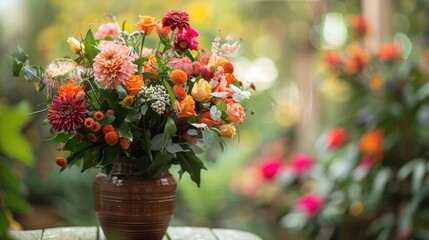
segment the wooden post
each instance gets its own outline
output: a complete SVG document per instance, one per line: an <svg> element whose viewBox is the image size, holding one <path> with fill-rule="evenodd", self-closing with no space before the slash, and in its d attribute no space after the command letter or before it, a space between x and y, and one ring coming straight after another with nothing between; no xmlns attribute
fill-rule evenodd
<svg viewBox="0 0 429 240"><path fill-rule="evenodd" d="M393 0L363 0L362 7L363 13L365 17L369 22L371 26L370 35L367 39L365 43L367 49L371 52L377 51L379 45L384 42L391 42L392 40L391 31L392 21L392 11L393 9L392 4Z"/></svg>

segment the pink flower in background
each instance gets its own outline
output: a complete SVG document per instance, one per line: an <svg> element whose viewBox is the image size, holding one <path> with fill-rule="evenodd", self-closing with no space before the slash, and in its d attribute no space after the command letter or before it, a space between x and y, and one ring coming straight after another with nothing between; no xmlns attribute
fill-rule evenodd
<svg viewBox="0 0 429 240"><path fill-rule="evenodd" d="M327 141L327 143L328 149L333 150L338 148L342 145L344 144L347 139L347 135L346 131L342 128L332 128L328 134Z"/></svg>
<svg viewBox="0 0 429 240"><path fill-rule="evenodd" d="M282 164L281 160L275 158L273 159L267 159L261 162L260 161L259 167L260 171L265 179L272 180L276 175L279 171L282 165Z"/></svg>
<svg viewBox="0 0 429 240"><path fill-rule="evenodd" d="M138 56L131 53L131 50L132 49L121 43L117 43L109 41L100 41L100 47L102 50L94 59L94 75L97 81L108 88L114 89L120 84L124 84L130 75L134 74L137 70L137 66L131 62Z"/></svg>
<svg viewBox="0 0 429 240"><path fill-rule="evenodd" d="M296 211L300 212L306 215L307 218L311 218L315 216L320 210L323 206L324 202L323 198L316 194L312 193L308 193L304 195L299 199L296 201L295 206Z"/></svg>
<svg viewBox="0 0 429 240"><path fill-rule="evenodd" d="M297 153L299 154L295 154L290 161L290 163L293 173L298 176L301 176L308 172L313 166L314 164L314 160L310 157L302 153Z"/></svg>
<svg viewBox="0 0 429 240"><path fill-rule="evenodd" d="M184 71L188 76L192 76L193 74L192 62L189 58L185 57L181 58L175 58L170 61L169 64L170 65L176 69L180 69Z"/></svg>
<svg viewBox="0 0 429 240"><path fill-rule="evenodd" d="M99 39L103 39L107 37L117 38L119 35L119 27L117 23L115 22L111 22L104 24L100 25L95 34L95 38Z"/></svg>

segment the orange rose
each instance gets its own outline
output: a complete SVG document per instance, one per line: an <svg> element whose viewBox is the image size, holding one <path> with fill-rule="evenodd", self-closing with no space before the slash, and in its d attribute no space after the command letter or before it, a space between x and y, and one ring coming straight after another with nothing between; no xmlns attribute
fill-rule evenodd
<svg viewBox="0 0 429 240"><path fill-rule="evenodd" d="M146 36L150 34L155 26L156 25L154 21L155 19L154 17L148 16L139 16L140 19L139 22L137 22L136 26L142 31L144 31Z"/></svg>
<svg viewBox="0 0 429 240"><path fill-rule="evenodd" d="M245 115L243 107L238 103L230 103L227 105L227 109L226 112L228 115L227 121L235 123L239 123L239 124L243 123L243 119Z"/></svg>
<svg viewBox="0 0 429 240"><path fill-rule="evenodd" d="M159 22L156 26L156 30L160 36L164 39L168 41L170 40L170 36L172 31L170 27L163 27L163 26L162 22Z"/></svg>
<svg viewBox="0 0 429 240"><path fill-rule="evenodd" d="M143 62L144 72L149 72L155 74L153 75L157 75L158 73L158 71L152 66L158 67L158 63L156 57L154 55L150 55L147 60L148 61Z"/></svg>
<svg viewBox="0 0 429 240"><path fill-rule="evenodd" d="M231 124L225 124L220 126L218 129L220 131L220 135L223 137L228 138L233 138L236 133L236 129L233 123L229 123Z"/></svg>
<svg viewBox="0 0 429 240"><path fill-rule="evenodd" d="M204 102L202 103L209 102L212 98L213 97L211 94L211 86L208 82L203 79L200 79L199 81L195 83L192 89L191 94L194 99L199 102Z"/></svg>
<svg viewBox="0 0 429 240"><path fill-rule="evenodd" d="M376 160L381 160L383 156L383 135L381 131L377 129L375 129L364 134L361 138L359 144L360 149L363 154L372 156Z"/></svg>
<svg viewBox="0 0 429 240"><path fill-rule="evenodd" d="M129 95L137 95L140 91L141 89L144 85L143 77L142 74L138 74L140 75L132 75L125 81L125 85L124 87L128 94Z"/></svg>
<svg viewBox="0 0 429 240"><path fill-rule="evenodd" d="M185 99L181 101L176 101L176 107L180 118L192 116L196 116L197 115L195 111L195 102L191 95L187 95Z"/></svg>
<svg viewBox="0 0 429 240"><path fill-rule="evenodd" d="M201 117L198 121L197 119L197 123L205 123L209 128L214 126L215 125L219 124L221 122L221 118L220 118L217 120L216 121L212 119L210 115L210 111L206 111L201 114Z"/></svg>

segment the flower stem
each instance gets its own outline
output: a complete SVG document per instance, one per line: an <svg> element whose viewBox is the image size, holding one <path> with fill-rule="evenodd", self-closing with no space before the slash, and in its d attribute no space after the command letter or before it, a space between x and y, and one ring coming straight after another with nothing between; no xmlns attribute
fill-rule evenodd
<svg viewBox="0 0 429 240"><path fill-rule="evenodd" d="M46 108L36 111L26 114L27 116L32 115L38 114L44 112L48 110L48 108Z"/></svg>
<svg viewBox="0 0 429 240"><path fill-rule="evenodd" d="M90 79L88 79L88 82L90 86L92 91L93 91L94 95L95 98L99 105L100 106L101 106L101 102L97 96L95 89L93 85L94 84L92 84Z"/></svg>

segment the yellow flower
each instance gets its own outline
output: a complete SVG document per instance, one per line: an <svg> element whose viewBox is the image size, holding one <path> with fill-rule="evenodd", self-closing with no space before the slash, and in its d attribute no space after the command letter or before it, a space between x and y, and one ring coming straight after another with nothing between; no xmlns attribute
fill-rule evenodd
<svg viewBox="0 0 429 240"><path fill-rule="evenodd" d="M383 86L384 82L383 76L380 74L376 74L370 79L369 86L371 90L376 91L380 89Z"/></svg>
<svg viewBox="0 0 429 240"><path fill-rule="evenodd" d="M220 126L218 130L220 131L220 135L223 137L228 138L233 138L236 133L236 129L233 123L229 123L231 124L225 124Z"/></svg>
<svg viewBox="0 0 429 240"><path fill-rule="evenodd" d="M134 99L133 96L129 95L128 95L123 99L122 104L126 106L130 106L134 103Z"/></svg>
<svg viewBox="0 0 429 240"><path fill-rule="evenodd" d="M85 48L83 44L79 42L76 38L72 37L69 37L67 40L67 42L69 45L71 51L77 54L78 54Z"/></svg>
<svg viewBox="0 0 429 240"><path fill-rule="evenodd" d="M208 82L203 79L200 79L199 81L195 83L192 89L191 94L194 99L195 100L199 102L204 102L202 103L209 102L212 98L213 97L211 94L211 86Z"/></svg>

